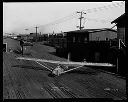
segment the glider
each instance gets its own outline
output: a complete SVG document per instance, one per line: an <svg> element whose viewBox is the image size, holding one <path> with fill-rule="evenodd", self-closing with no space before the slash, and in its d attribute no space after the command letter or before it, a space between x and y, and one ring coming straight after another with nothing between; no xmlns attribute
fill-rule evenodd
<svg viewBox="0 0 128 102"><path fill-rule="evenodd" d="M22 60L35 61L37 63L47 69L52 72L52 74L59 76L60 75L67 72L80 68L84 66L100 66L103 67L101 66L106 67L114 67L114 65L113 64L105 63L96 63L84 62L80 62L66 61L58 61L52 60L40 59L34 58L22 57L18 57L15 59ZM43 65L46 64L46 63L57 64L57 67L53 69L49 67L45 66L47 65ZM61 67L61 65L62 65L66 67L66 71L65 68ZM73 66L75 68L69 68L69 66ZM41 63L45 63L44 64L43 64Z"/></svg>

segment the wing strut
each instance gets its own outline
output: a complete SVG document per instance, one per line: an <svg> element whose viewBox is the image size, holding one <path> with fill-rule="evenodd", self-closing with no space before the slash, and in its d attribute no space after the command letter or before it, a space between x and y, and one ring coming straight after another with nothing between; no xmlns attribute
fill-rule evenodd
<svg viewBox="0 0 128 102"><path fill-rule="evenodd" d="M81 67L83 67L83 65L81 66L79 66L72 69L66 70L68 71L61 72L64 73L77 69Z"/></svg>
<svg viewBox="0 0 128 102"><path fill-rule="evenodd" d="M42 64L37 61L35 61L35 62L49 70L52 71L52 70Z"/></svg>

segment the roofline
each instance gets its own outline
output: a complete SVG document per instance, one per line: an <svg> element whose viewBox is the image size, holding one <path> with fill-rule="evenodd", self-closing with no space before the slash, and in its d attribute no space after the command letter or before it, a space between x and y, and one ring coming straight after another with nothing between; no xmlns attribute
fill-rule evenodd
<svg viewBox="0 0 128 102"><path fill-rule="evenodd" d="M117 20L123 19L121 18L125 16L125 13L123 14L117 18L113 21L110 23L117 23L119 21Z"/></svg>
<svg viewBox="0 0 128 102"><path fill-rule="evenodd" d="M88 29L78 30L77 30L66 32L64 33L75 32L80 32L78 31L89 32L90 33L103 31L110 30L111 31L118 32L116 30L109 28L102 28L100 29L90 29L93 31L88 31ZM86 31L83 31L84 30Z"/></svg>
<svg viewBox="0 0 128 102"><path fill-rule="evenodd" d="M93 31L87 31L91 33L96 32L104 31L109 30L114 32L118 32L116 30L110 28L106 28L102 29L100 30L101 29Z"/></svg>

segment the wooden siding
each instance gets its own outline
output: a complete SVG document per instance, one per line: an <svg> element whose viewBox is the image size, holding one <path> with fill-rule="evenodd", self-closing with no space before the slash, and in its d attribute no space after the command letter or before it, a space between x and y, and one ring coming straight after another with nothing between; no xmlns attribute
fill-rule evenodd
<svg viewBox="0 0 128 102"><path fill-rule="evenodd" d="M97 40L102 41L104 40L105 41L107 37L108 41L109 39L113 39L117 38L117 33L115 32L109 31L105 30L107 31L96 32L92 33L89 34L89 41L99 41Z"/></svg>

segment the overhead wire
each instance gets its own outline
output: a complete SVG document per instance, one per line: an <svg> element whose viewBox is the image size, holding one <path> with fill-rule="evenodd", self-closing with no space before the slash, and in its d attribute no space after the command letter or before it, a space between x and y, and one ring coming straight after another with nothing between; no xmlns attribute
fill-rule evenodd
<svg viewBox="0 0 128 102"><path fill-rule="evenodd" d="M120 2L122 3L113 3L110 5L103 6L101 7L95 8L84 10L82 11L85 12L86 10L86 14L87 13L98 12L98 8L100 10L104 10L116 7L120 7L118 6L122 7L124 4L124 2ZM62 23L63 22L66 21L62 19L64 18L60 19ZM69 18L71 19L65 19L68 20L73 19L73 17ZM59 21L57 24L60 23ZM90 12L90 11L91 11L92 12ZM76 17L76 16L75 15L75 17ZM62 20L63 20L63 21L62 22Z"/></svg>
<svg viewBox="0 0 128 102"><path fill-rule="evenodd" d="M125 3L123 2L119 2L121 3L113 3L109 5L99 7L85 10L81 10L84 12L89 13L96 12L104 10L112 9L116 7L120 7L124 6Z"/></svg>
<svg viewBox="0 0 128 102"><path fill-rule="evenodd" d="M49 23L45 25L38 25L38 27L51 26L56 25L54 24L58 24L62 22L67 21L74 18L75 14L74 12L65 17L59 19L53 22ZM27 27L28 30L30 31L31 30L35 27L33 26L29 27L31 26ZM21 28L25 30L27 28L23 28ZM37 26L37 25L36 24L36 26Z"/></svg>
<svg viewBox="0 0 128 102"><path fill-rule="evenodd" d="M53 22L43 25L40 26L47 26L57 24L68 20L72 19L76 16L74 12L72 13L68 16L61 18Z"/></svg>
<svg viewBox="0 0 128 102"><path fill-rule="evenodd" d="M83 18L85 19L97 22L106 23L110 23L112 19L111 20L101 19L91 18L87 17L89 18Z"/></svg>
<svg viewBox="0 0 128 102"><path fill-rule="evenodd" d="M81 11L83 12L90 13L94 13L99 11L111 9L118 7L120 7L124 6L124 2L119 2L121 3L113 3L110 5L108 5L100 7L90 9L84 10ZM57 24L65 22L75 18L76 16L77 18L76 12L74 12L65 17L59 19L55 21L44 25L40 25L39 27L44 27L53 26ZM110 22L108 21L103 19L101 20L94 19L90 18L86 18L86 19L98 22L99 21L105 23L106 22ZM85 23L85 18L83 24L84 26Z"/></svg>
<svg viewBox="0 0 128 102"><path fill-rule="evenodd" d="M86 10L86 13L92 13L91 10L94 10L92 11L97 12L99 10L97 9L102 10L111 9L115 7L120 7L124 6L124 2L119 2L121 3L112 3L112 5L108 5L96 8L84 10L82 11L85 12ZM112 20L99 19L88 18L84 18L83 27L85 24L85 19L97 22L106 23L110 23L111 21Z"/></svg>

